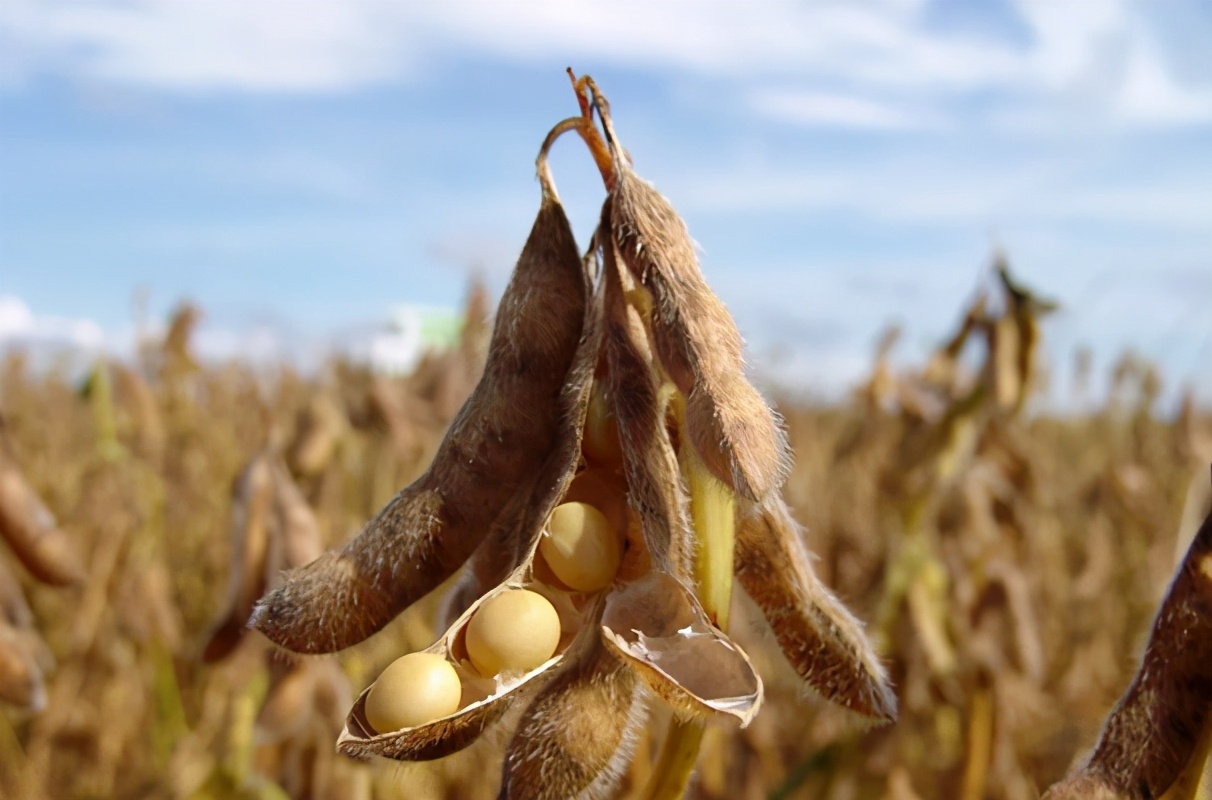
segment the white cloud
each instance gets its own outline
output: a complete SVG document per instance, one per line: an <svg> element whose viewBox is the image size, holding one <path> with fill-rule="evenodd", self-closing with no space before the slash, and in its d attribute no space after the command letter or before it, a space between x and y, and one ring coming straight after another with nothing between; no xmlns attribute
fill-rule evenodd
<svg viewBox="0 0 1212 800"><path fill-rule="evenodd" d="M927 114L902 110L890 104L841 94L806 91L762 89L750 96L751 107L764 116L807 126L833 126L878 129L900 129L926 127L934 124Z"/></svg>
<svg viewBox="0 0 1212 800"><path fill-rule="evenodd" d="M1212 120L1212 90L1186 88L1173 83L1165 71L1159 58L1142 49L1134 52L1128 62L1125 79L1117 103L1117 110L1125 119L1158 125L1194 123L1206 123Z"/></svg>
<svg viewBox="0 0 1212 800"><path fill-rule="evenodd" d="M1163 175L1108 176L1097 157L1084 175L1084 164L1071 153L1010 157L994 163L980 157L931 153L888 154L857 169L853 163L793 165L783 164L742 165L669 177L662 187L685 213L736 213L793 212L806 215L822 212L851 213L867 219L931 225L962 225L970 228L1009 224L1101 223L1116 226L1149 226L1176 234L1207 237L1208 209L1212 207L1212 185L1205 179L1206 169Z"/></svg>
<svg viewBox="0 0 1212 800"><path fill-rule="evenodd" d="M1013 7L1030 34L1028 42L933 27L926 2L907 0L799 4L785 0L757 3L721 0L653 3L648 0L567 0L519 3L467 0L423 4L365 0L303 4L281 0L156 0L47 3L9 0L0 9L0 66L9 85L47 71L86 81L116 82L177 91L342 91L366 85L415 79L438 58L475 54L526 62L560 60L673 70L738 84L758 110L815 124L900 127L906 112L886 105L889 93L954 101L974 92L1007 92L1037 117L1071 120L1075 104L1097 119L1110 118L1128 124L1171 125L1206 124L1212 117L1212 85L1185 85L1170 68L1148 5L1115 0L1075 3L1021 0ZM801 96L762 94L772 77L789 83Z"/></svg>
<svg viewBox="0 0 1212 800"><path fill-rule="evenodd" d="M0 295L0 348L13 344L51 345L97 353L106 346L106 336L101 327L92 320L67 318L56 316L36 316L22 300L9 295Z"/></svg>

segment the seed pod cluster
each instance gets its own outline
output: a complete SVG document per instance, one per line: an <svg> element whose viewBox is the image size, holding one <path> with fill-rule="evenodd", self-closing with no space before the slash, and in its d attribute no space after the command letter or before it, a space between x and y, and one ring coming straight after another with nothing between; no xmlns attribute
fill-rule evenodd
<svg viewBox="0 0 1212 800"><path fill-rule="evenodd" d="M667 702L688 725L716 716L746 725L760 709L763 685L745 652L725 633L734 572L754 596L800 674L829 698L878 721L895 717L895 699L859 625L816 579L778 492L791 462L779 418L744 377L740 334L704 281L685 226L667 200L634 173L613 129L605 99L587 79L575 82L583 115L559 123L544 141L537 164L542 197L536 220L500 305L483 377L444 440L428 472L398 495L350 544L293 573L258 603L252 624L286 648L313 653L339 650L365 638L466 564L443 609L446 631L424 652L402 656L356 699L337 747L348 756L435 759L467 746L509 706L526 703L503 766L501 798L604 797L618 781L649 701ZM553 141L570 130L586 140L609 189L592 248L581 258L545 161ZM693 764L697 738L670 735L673 763ZM595 110L606 132L605 142L592 121Z"/></svg>

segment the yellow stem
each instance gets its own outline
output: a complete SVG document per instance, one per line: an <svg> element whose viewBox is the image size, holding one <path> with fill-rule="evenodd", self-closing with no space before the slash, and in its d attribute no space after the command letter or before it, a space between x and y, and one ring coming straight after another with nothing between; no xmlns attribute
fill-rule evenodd
<svg viewBox="0 0 1212 800"><path fill-rule="evenodd" d="M1204 724L1191 757L1171 787L1162 795L1161 800L1206 800L1212 796L1212 712L1206 716Z"/></svg>
<svg viewBox="0 0 1212 800"><path fill-rule="evenodd" d="M691 445L684 442L680 456L689 491L692 523L698 540L695 569L697 595L706 613L722 631L727 631L731 601L735 528L735 501L732 492L711 474ZM684 794L697 759L704 732L704 722L700 719L675 719L671 723L650 782L643 796L647 800L675 800Z"/></svg>
<svg viewBox="0 0 1212 800"><path fill-rule="evenodd" d="M696 569L697 593L706 613L721 631L727 632L732 593L735 528L735 499L729 488L712 475L691 445L685 445L682 458L690 492L690 507L693 526L698 538L699 546L696 556Z"/></svg>

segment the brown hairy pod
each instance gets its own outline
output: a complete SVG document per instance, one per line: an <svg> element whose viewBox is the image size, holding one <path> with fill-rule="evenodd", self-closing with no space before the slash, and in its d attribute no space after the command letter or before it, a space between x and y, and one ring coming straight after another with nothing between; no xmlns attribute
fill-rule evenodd
<svg viewBox="0 0 1212 800"><path fill-rule="evenodd" d="M858 625L812 575L795 526L777 494L789 464L779 420L745 378L737 329L701 277L684 225L667 202L630 172L603 112L612 151L607 155L581 95L582 116L560 122L546 138L537 161L544 202L497 316L485 374L422 478L399 494L351 543L293 574L260 602L252 621L274 641L300 652L328 652L360 641L466 563L464 574L441 611L454 621L431 647L396 659L354 702L337 748L355 758L435 759L465 748L518 701L531 701L506 751L500 798L600 798L615 789L649 700L665 701L678 717L666 756L690 765L703 717L723 715L746 725L759 710L764 688L747 655L712 620L725 624L735 571L763 608L797 670L832 700L882 721L895 717L895 701ZM580 260L547 171L546 152L555 138L573 130L590 142L610 191L588 256ZM753 515L733 548L738 499ZM679 766L655 797L677 790Z"/></svg>
<svg viewBox="0 0 1212 800"><path fill-rule="evenodd" d="M543 689L526 710L506 751L499 800L598 800L612 795L631 757L637 734L646 719L645 695L635 673L614 657L593 633L594 623L585 626L590 633L577 643L575 656Z"/></svg>
<svg viewBox="0 0 1212 800"><path fill-rule="evenodd" d="M505 512L512 502L536 492L536 482L558 441L560 419L568 412L561 395L583 331L589 284L566 215L553 191L545 191L539 213L499 308L483 378L449 429L428 472L399 493L351 542L287 576L285 584L266 595L258 605L251 623L275 642L294 651L308 653L335 652L363 640L454 573L485 538L504 535L500 529L515 522Z"/></svg>
<svg viewBox="0 0 1212 800"><path fill-rule="evenodd" d="M580 596L537 580L539 535L555 507L563 500L588 499L594 487L581 488L586 483L576 471L580 458L581 437L600 340L600 308L595 302L588 311L584 330L562 394L558 440L552 453L534 477L535 491L510 498L501 517L513 524L503 524L481 544L468 569L468 587L454 603L462 604L473 594L480 592L428 652L440 654L454 666L463 686L463 698L457 713L424 725L393 732L376 732L366 718L365 704L372 687L368 687L355 702L337 745L341 752L360 759L375 755L404 760L427 760L448 755L471 744L486 726L498 719L514 701L529 696L548 676L569 648L577 633L593 627L585 624L583 615L594 612L572 598ZM512 677L505 684L481 676L470 663L466 645L466 628L478 609L495 596L519 588L531 589L550 600L558 613L563 631L555 653L546 663L524 675ZM518 564L492 591L478 592L503 565ZM621 512L607 509L612 517Z"/></svg>
<svg viewBox="0 0 1212 800"><path fill-rule="evenodd" d="M786 439L778 417L744 375L743 343L730 314L705 283L687 228L667 199L632 171L614 133L605 103L598 106L614 159L616 183L609 206L609 234L621 260L651 296L651 331L657 355L666 373L686 398L686 427L689 438L712 473L741 496L758 502L782 485L792 466Z"/></svg>
<svg viewBox="0 0 1212 800"><path fill-rule="evenodd" d="M736 542L736 573L747 594L757 603L775 634L782 651L796 672L825 698L862 715L883 721L896 720L897 704L886 675L865 636L860 624L814 575L798 528L781 498L773 497L754 513L743 515Z"/></svg>
<svg viewBox="0 0 1212 800"><path fill-rule="evenodd" d="M1049 789L1044 800L1066 800L1100 796L1144 800L1161 797L1179 777L1196 751L1196 743L1212 712L1212 514L1201 525L1161 604L1136 675L1109 716L1091 755L1074 773Z"/></svg>
<svg viewBox="0 0 1212 800"><path fill-rule="evenodd" d="M684 580L690 580L694 538L691 531L677 459L665 425L666 410L660 395L660 388L650 360L645 357L646 333L635 309L626 303L613 243L607 240L602 246L604 259L604 292L607 318L605 340L608 382L607 391L612 400L623 452L623 466L627 477L629 502L640 522L649 554L657 568L666 570ZM604 221L608 218L611 201L607 200L603 213Z"/></svg>

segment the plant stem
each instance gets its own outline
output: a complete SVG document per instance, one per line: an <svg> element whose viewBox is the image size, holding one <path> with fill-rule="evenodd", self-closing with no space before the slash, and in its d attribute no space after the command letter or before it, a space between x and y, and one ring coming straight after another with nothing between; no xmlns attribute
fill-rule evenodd
<svg viewBox="0 0 1212 800"><path fill-rule="evenodd" d="M705 612L721 631L727 631L732 592L735 527L735 500L730 490L709 472L692 445L684 444L680 456L689 491L692 522L699 543L695 563L696 592ZM675 719L671 723L650 782L644 794L645 800L674 800L683 796L696 762L704 731L704 722L700 719Z"/></svg>

